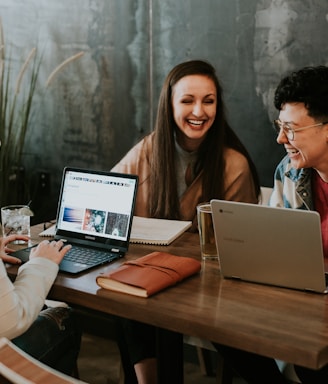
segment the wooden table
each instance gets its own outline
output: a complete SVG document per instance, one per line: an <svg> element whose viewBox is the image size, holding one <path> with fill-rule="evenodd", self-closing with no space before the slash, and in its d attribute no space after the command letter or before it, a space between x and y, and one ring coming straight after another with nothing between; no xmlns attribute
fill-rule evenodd
<svg viewBox="0 0 328 384"><path fill-rule="evenodd" d="M201 273L150 298L144 299L100 289L94 280L98 274L117 268L124 260L122 260L100 267L78 276L59 274L49 295L53 300L64 300L73 306L75 305L109 314L117 315L150 324L172 332L178 343L183 340L178 335L186 334L203 338L227 345L314 369L319 368L328 363L328 296L223 279L220 276L218 261L203 261ZM178 255L189 256L200 259L199 239L197 234L185 233L170 246L151 246L131 244L126 258L131 259L144 255L154 250L163 250ZM42 226L32 227L32 238L36 241L42 240L36 235L42 230ZM10 267L7 272L15 274L15 267Z"/></svg>

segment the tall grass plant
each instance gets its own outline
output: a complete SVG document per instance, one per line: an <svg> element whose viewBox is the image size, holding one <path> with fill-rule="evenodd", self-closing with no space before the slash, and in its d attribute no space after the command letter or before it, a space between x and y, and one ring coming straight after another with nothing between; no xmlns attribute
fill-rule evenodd
<svg viewBox="0 0 328 384"><path fill-rule="evenodd" d="M1 18L0 20L0 207L9 204L25 203L28 201L17 201L20 199L28 199L28 193L23 192L29 189L24 184L24 179L22 157L26 136L28 132L38 81L39 70L43 59L37 55L37 49L33 47L17 75L13 74L12 58L10 54L6 58L6 48ZM84 53L80 52L67 59L56 67L51 73L48 78L44 88L45 90L54 80L58 73L64 69L67 65L81 57Z"/></svg>

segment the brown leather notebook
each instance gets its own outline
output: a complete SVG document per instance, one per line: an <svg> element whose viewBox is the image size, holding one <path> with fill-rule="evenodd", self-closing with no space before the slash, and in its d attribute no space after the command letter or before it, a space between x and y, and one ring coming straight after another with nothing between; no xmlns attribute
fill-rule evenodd
<svg viewBox="0 0 328 384"><path fill-rule="evenodd" d="M154 252L137 259L126 262L115 271L103 274L97 276L96 281L100 287L114 291L125 293L141 297L148 297L170 286L174 285L188 277L199 272L201 268L201 263L193 258L178 256L163 252Z"/></svg>

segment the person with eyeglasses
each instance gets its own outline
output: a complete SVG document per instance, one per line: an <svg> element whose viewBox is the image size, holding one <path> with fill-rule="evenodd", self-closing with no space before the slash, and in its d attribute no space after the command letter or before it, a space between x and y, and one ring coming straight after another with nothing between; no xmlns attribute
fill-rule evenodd
<svg viewBox="0 0 328 384"><path fill-rule="evenodd" d="M279 119L273 122L278 135L277 142L285 147L286 155L278 165L275 172L273 192L269 201L270 206L300 209L315 210L320 214L323 246L326 269L328 271L328 66L319 66L317 67L306 67L289 75L282 80L276 89L274 103L279 112Z"/></svg>
<svg viewBox="0 0 328 384"><path fill-rule="evenodd" d="M277 167L275 172L273 192L270 201L270 206L315 210L320 212L322 228L325 258L328 259L328 154L328 67L324 66L317 67L307 67L295 72L281 80L275 92L274 104L279 111L279 119L274 122L278 135L277 142L285 147L286 155Z"/></svg>
<svg viewBox="0 0 328 384"><path fill-rule="evenodd" d="M295 129L290 126L290 123L286 123L282 122L278 119L274 121L274 125L278 135L279 135L282 129L284 134L285 134L289 141L293 141L294 140L295 132L304 130L310 128L322 126L328 124L328 121L323 122L303 127L297 128Z"/></svg>
<svg viewBox="0 0 328 384"><path fill-rule="evenodd" d="M326 271L328 267L328 66L317 66L315 67L306 67L294 72L282 79L275 92L274 104L279 113L279 119L274 122L278 134L277 143L284 145L287 154L278 165L275 172L273 192L269 201L270 206L300 209L315 210L320 214L323 249ZM295 366L296 372L302 383L310 383L314 384L328 383L328 365L317 371Z"/></svg>
<svg viewBox="0 0 328 384"><path fill-rule="evenodd" d="M320 214L323 246L326 269L328 269L328 66L318 66L316 67L306 67L292 73L281 80L275 92L274 104L279 113L279 119L274 121L274 127L278 133L277 142L285 147L286 155L277 166L274 177L274 187L269 202L269 206L311 210L315 210ZM215 344L216 348L224 355L226 362L250 384L283 384L289 382L280 371L274 359ZM295 365L295 371L301 383L306 384L328 384L328 364L318 370L313 370Z"/></svg>

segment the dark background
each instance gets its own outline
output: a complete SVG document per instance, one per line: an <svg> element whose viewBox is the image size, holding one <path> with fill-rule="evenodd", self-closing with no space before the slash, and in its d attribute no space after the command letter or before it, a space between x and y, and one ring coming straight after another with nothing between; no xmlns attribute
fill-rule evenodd
<svg viewBox="0 0 328 384"><path fill-rule="evenodd" d="M328 64L328 0L201 0L0 0L0 14L3 23L6 45L10 50L13 61L13 70L18 71L32 47L36 46L43 56L33 113L24 151L23 163L34 210L39 221L54 218L62 170L65 165L109 170L141 137L152 129L160 89L167 73L176 64L189 59L207 59L216 67L224 87L230 122L249 150L258 168L262 186L272 186L274 168L283 155L283 149L276 144L271 122L277 115L272 104L273 93L280 78L290 71L308 65ZM80 51L86 52L82 58L66 67L46 91L44 84L49 74L61 61Z"/></svg>

